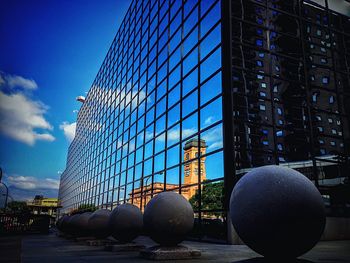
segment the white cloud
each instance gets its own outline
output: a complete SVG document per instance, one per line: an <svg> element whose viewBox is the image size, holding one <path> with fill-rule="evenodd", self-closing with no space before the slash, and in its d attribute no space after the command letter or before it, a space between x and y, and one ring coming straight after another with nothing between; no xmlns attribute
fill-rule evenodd
<svg viewBox="0 0 350 263"><path fill-rule="evenodd" d="M210 125L210 124L214 123L214 117L213 116L209 116L204 122L205 125Z"/></svg>
<svg viewBox="0 0 350 263"><path fill-rule="evenodd" d="M65 136L69 142L72 142L75 136L76 126L76 122L71 123L65 122L64 122L58 127L62 130L63 130Z"/></svg>
<svg viewBox="0 0 350 263"><path fill-rule="evenodd" d="M179 141L180 139L180 129L175 129L177 130L172 130L168 131L167 136L168 141ZM183 137L187 137L195 133L196 133L197 130L194 128L190 128L188 129L184 129L182 133L183 133L182 135ZM163 135L157 137L156 139L159 141L164 141L165 139L165 133L161 134ZM146 138L147 136L147 131L146 133ZM158 135L157 133L156 136Z"/></svg>
<svg viewBox="0 0 350 263"><path fill-rule="evenodd" d="M221 140L213 143L212 143L208 146L208 150L212 150L220 148L224 147L223 146L223 141Z"/></svg>
<svg viewBox="0 0 350 263"><path fill-rule="evenodd" d="M8 84L10 88L19 87L24 88L22 89L34 90L38 88L37 83L32 79L26 79L20 76L12 75L8 75L6 78Z"/></svg>
<svg viewBox="0 0 350 263"><path fill-rule="evenodd" d="M132 99L132 108L135 108L139 102L141 102L146 96L146 92L142 91L133 90L127 94L125 94L125 89L123 89L121 93L119 88L115 89L115 90L111 88L105 89L96 85L95 85L91 87L91 92L89 92L89 96L88 96L90 101L96 102L101 105L103 105L107 107L117 105L120 103L122 108L126 105L128 105ZM131 89L131 84L129 83L126 85L128 86L127 90ZM148 104L152 100L148 99L147 99ZM114 101L118 102L114 105Z"/></svg>
<svg viewBox="0 0 350 263"><path fill-rule="evenodd" d="M5 82L4 78L0 75L0 86L2 86L6 83Z"/></svg>
<svg viewBox="0 0 350 263"><path fill-rule="evenodd" d="M59 189L59 180L54 179L50 178L41 179L29 176L20 176L14 175L16 176L8 176L7 180L9 185L23 190L45 189L55 189L53 190Z"/></svg>
<svg viewBox="0 0 350 263"><path fill-rule="evenodd" d="M152 138L153 138L153 132L151 132L147 130L146 131L146 135L145 133L146 140L148 140Z"/></svg>
<svg viewBox="0 0 350 263"><path fill-rule="evenodd" d="M167 136L168 140L171 141L178 141L180 138L180 130L178 129L176 130L172 130L168 131Z"/></svg>
<svg viewBox="0 0 350 263"><path fill-rule="evenodd" d="M0 71L0 86L6 86L12 89L16 87L28 90L34 90L38 88L38 86L36 82L32 79L28 79L21 76L8 74L5 73Z"/></svg>
<svg viewBox="0 0 350 263"><path fill-rule="evenodd" d="M222 129L221 125L215 128L208 131L203 134L201 138L205 140L208 145L208 150L213 150L219 148L221 148L223 145L223 140Z"/></svg>
<svg viewBox="0 0 350 263"><path fill-rule="evenodd" d="M34 145L37 140L46 141L54 141L56 138L46 131L54 129L53 128L50 123L45 119L44 115L47 111L48 107L40 101L35 101L23 94L19 92L12 94L6 94L2 91L0 91L0 132L11 138L29 145ZM39 133L34 129L41 129L45 131Z"/></svg>
<svg viewBox="0 0 350 263"><path fill-rule="evenodd" d="M54 138L51 134L47 134L47 133L45 134L35 134L35 139L39 140L48 141L53 141L55 140L55 136Z"/></svg>

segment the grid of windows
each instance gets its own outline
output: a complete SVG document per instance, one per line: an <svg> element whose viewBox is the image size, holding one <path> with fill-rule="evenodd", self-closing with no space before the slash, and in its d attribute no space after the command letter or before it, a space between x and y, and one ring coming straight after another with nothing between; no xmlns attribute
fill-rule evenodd
<svg viewBox="0 0 350 263"><path fill-rule="evenodd" d="M226 213L230 194L236 180L254 167L270 164L284 165L297 169L314 181L326 199L330 214L344 213L347 201L338 195L348 179L350 134L349 127L350 108L346 103L350 97L350 19L342 8L327 0L294 0L290 1L272 0L143 0L134 1L131 5L78 115L76 136L69 148L66 171L62 174L59 197L65 213L84 204L94 204L101 208L112 208L121 203L130 202L143 209L152 196L162 191L177 191L190 201L195 211L195 227L193 233L198 237L226 239ZM350 10L350 5L344 1L344 5Z"/></svg>
<svg viewBox="0 0 350 263"><path fill-rule="evenodd" d="M274 1L257 0L255 1L232 1L232 87L234 94L232 101L234 122L235 165L236 173L240 176L253 167L269 164L279 164L297 169L314 181L324 195L329 197L332 187L347 182L349 165L348 161L350 136L349 125L349 108L345 102L349 101L350 89L349 71L350 59L350 17L340 13L350 9L350 4L345 2L342 9L334 5L333 1Z"/></svg>
<svg viewBox="0 0 350 263"><path fill-rule="evenodd" d="M78 208L81 204L94 204L104 208L112 208L121 203L127 202L136 204L142 209L152 196L161 191L167 190L176 191L184 195L195 207L196 218L209 217L214 213L222 212L222 205L210 206L201 206L201 191L207 185L222 185L223 173L221 42L221 2L217 0L193 1L147 0L133 1L100 69L83 105L79 111L75 138L69 148L67 167L61 178L60 197L63 212Z"/></svg>

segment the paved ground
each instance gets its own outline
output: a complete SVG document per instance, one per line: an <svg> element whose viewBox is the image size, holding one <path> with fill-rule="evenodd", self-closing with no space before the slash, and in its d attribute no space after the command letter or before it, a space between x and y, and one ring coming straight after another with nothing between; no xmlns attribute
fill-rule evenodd
<svg viewBox="0 0 350 263"><path fill-rule="evenodd" d="M0 262L26 262L30 263L43 262L62 262L66 263L75 262L147 262L152 262L152 261L139 258L138 252L108 252L103 250L103 247L93 247L84 245L84 244L58 237L54 234L48 235L32 235L28 236L0 237ZM199 259L184 261L176 261L181 263L188 262L204 262L257 263L265 263L260 256L244 245L226 245L192 242L187 241L182 244L201 250L203 256ZM301 257L298 262L343 263L350 262L350 241L329 241L327 242L321 242L309 252ZM155 245L148 237L141 237L136 240L137 244L142 244L146 246L151 246Z"/></svg>
<svg viewBox="0 0 350 263"><path fill-rule="evenodd" d="M48 235L37 235L25 236L22 240L21 261L25 263L48 262L52 263L57 262L62 262L66 263L73 262L147 262L153 262L139 257L137 252L112 252L104 251L102 247L93 247L84 245L74 241L65 239L52 234ZM246 263L257 262L263 262L262 258L257 254L244 245L224 245L194 242L187 241L182 244L198 249L202 251L202 256L200 259L184 261L170 261L173 262L229 262L234 263L242 262ZM332 241L330 242L321 242L309 252L301 257L298 262L319 262L326 263L350 262L350 241ZM139 237L135 242L149 246L155 245L148 237ZM1 255L8 252L1 249Z"/></svg>
<svg viewBox="0 0 350 263"><path fill-rule="evenodd" d="M22 238L21 236L17 236L3 237L0 236L0 262L20 262L21 254L21 244Z"/></svg>

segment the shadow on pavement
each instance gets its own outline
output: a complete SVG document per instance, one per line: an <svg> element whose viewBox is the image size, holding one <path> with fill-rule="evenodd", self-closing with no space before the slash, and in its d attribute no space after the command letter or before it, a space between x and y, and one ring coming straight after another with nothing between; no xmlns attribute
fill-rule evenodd
<svg viewBox="0 0 350 263"><path fill-rule="evenodd" d="M278 262L282 263L313 263L313 262L308 260L302 259L289 260L283 259L275 260L268 259L261 257L255 257L257 258L245 259L247 260L234 261L231 263L274 263Z"/></svg>

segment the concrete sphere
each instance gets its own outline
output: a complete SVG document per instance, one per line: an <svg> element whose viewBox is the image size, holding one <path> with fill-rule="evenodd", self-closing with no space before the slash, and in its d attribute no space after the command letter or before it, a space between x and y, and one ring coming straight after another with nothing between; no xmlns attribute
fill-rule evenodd
<svg viewBox="0 0 350 263"><path fill-rule="evenodd" d="M239 180L232 192L230 202L230 216L234 227L241 239L252 249L258 253L268 258L295 258L309 251L319 240L323 232L325 225L325 210L322 198L318 190L309 179L297 171L292 169L279 166L272 165L257 168L250 171Z"/></svg>
<svg viewBox="0 0 350 263"><path fill-rule="evenodd" d="M152 198L146 207L143 218L144 220L144 226L150 237L156 242L164 246L171 246L176 245L182 241L183 241L187 234L192 230L194 222L194 213L191 205L184 197L177 193L173 192L163 192Z"/></svg>
<svg viewBox="0 0 350 263"><path fill-rule="evenodd" d="M75 235L76 233L76 222L77 218L81 215L77 214L73 214L75 215L71 215L67 221L66 226L66 231L68 234Z"/></svg>
<svg viewBox="0 0 350 263"><path fill-rule="evenodd" d="M115 208L111 213L109 220L109 224L111 231L111 235L116 239L122 242L129 242L136 238L140 234L142 230L143 224L143 217L141 212L139 208L134 205L130 204L122 204Z"/></svg>
<svg viewBox="0 0 350 263"><path fill-rule="evenodd" d="M56 226L58 230L62 231L62 222L65 216L64 216L60 218L59 218L56 223Z"/></svg>
<svg viewBox="0 0 350 263"><path fill-rule="evenodd" d="M93 236L97 238L105 238L109 236L110 235L110 231L108 223L110 214L110 210L105 209L101 209L92 213L90 216L88 223L89 230L92 235Z"/></svg>
<svg viewBox="0 0 350 263"><path fill-rule="evenodd" d="M66 215L64 216L63 217L60 225L61 227L61 231L65 232L66 234L68 230L68 221L70 220L70 216Z"/></svg>
<svg viewBox="0 0 350 263"><path fill-rule="evenodd" d="M81 214L74 214L76 215L72 215L71 219L68 221L70 234L72 234L74 236L79 236L79 221Z"/></svg>
<svg viewBox="0 0 350 263"><path fill-rule="evenodd" d="M88 222L90 217L92 213L93 212L85 212L81 214L80 215L77 222L77 230L78 234L77 235L82 237L85 236L89 236L89 227Z"/></svg>

